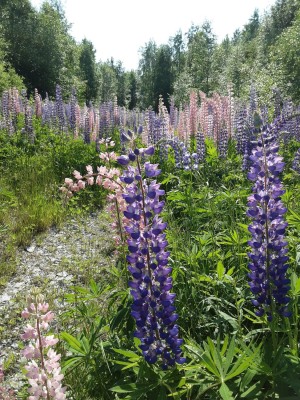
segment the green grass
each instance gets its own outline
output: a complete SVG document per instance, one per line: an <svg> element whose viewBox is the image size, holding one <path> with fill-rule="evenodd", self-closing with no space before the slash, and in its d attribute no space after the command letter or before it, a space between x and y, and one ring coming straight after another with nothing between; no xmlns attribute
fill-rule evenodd
<svg viewBox="0 0 300 400"><path fill-rule="evenodd" d="M95 186L83 192L67 203L65 202L59 189L63 185L65 177L72 177L73 170L77 169L84 172L86 165L91 163L97 165L100 161L94 144L87 145L80 139L75 140L66 135L57 135L48 128L41 126L39 121L35 121L36 141L34 145L23 137L21 130L11 137L7 136L4 132L0 133L0 202L1 206L0 225L1 252L0 257L0 284L5 282L14 271L15 251L20 246L25 247L29 245L33 237L51 227L63 223L68 215L75 214L79 215L89 212L96 207L101 208L106 194Z"/></svg>

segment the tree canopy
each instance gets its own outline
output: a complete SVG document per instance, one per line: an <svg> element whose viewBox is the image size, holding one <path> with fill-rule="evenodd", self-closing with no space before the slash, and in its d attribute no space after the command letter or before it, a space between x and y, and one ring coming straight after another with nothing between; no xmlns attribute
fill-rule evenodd
<svg viewBox="0 0 300 400"><path fill-rule="evenodd" d="M21 87L25 84L30 94L36 89L44 96L47 92L50 97L55 95L55 87L59 83L65 96L69 96L72 88L76 88L78 100L86 103L111 101L117 96L118 104L122 106L157 109L160 95L168 108L172 96L177 106L185 103L191 89L205 92L209 96L216 91L223 95L227 90L228 84L232 85L234 95L241 98L248 96L250 84L256 83L262 99L267 100L266 93L274 87L278 87L284 96L289 96L297 103L300 85L299 24L300 0L278 0L262 17L255 9L244 27L238 27L231 38L227 37L218 43L209 21L205 21L200 25L192 25L187 32L178 31L164 44L157 45L156 41L150 40L141 47L138 70L126 71L121 60L96 60L96 51L92 42L86 37L78 44L70 33L70 27L59 0L47 0L38 11L33 8L29 0L2 0L0 4L0 92L11 86Z"/></svg>

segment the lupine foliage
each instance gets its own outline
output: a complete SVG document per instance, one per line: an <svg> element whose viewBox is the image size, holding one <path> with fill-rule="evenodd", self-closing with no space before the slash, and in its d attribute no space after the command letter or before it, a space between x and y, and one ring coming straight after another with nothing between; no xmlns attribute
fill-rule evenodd
<svg viewBox="0 0 300 400"><path fill-rule="evenodd" d="M60 187L66 177L64 192L75 204L77 199L89 201L88 192L101 193L101 199L117 188L111 209L113 226L124 236L117 244L118 258L116 263L105 267L97 280L91 280L89 285L75 287L67 297L68 309L60 321L60 349L64 376L69 395L75 399L235 399L300 398L299 380L300 364L298 349L300 279L298 270L299 262L300 195L296 153L300 146L297 119L299 110L290 102L281 104L274 118L257 104L254 88L249 103L241 104L229 93L227 97L198 95L202 100L198 105L193 92L190 105L169 114L160 99L158 114L150 110L139 113L118 108L116 103L81 109L76 102L76 93L72 93L69 106L62 101L59 91L55 102L35 96L35 107L32 111L32 131L29 118L23 117L32 104L16 92L8 91L2 101L2 141L16 154L23 145L28 154L38 155L39 146L48 143L60 174ZM71 147L76 142L72 160L59 140ZM4 146L2 161L3 172L9 149Z"/></svg>

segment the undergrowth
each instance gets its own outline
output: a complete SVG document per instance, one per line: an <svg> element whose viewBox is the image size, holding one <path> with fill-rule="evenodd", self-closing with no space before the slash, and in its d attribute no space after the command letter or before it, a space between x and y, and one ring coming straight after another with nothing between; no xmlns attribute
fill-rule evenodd
<svg viewBox="0 0 300 400"><path fill-rule="evenodd" d="M41 125L40 120L34 120L35 142L31 142L21 129L9 137L5 132L0 132L0 201L1 205L0 224L1 253L0 258L0 283L4 284L7 279L14 271L15 251L20 246L24 247L28 246L34 236L54 225L58 226L64 221L68 215L83 215L103 206L103 202L105 198L105 193L97 188L84 192L67 202L63 201L63 197L59 190L66 176L71 176L74 169L83 170L88 163L100 164L99 155L96 151L95 144L85 145L81 138L75 139L67 134L57 133L49 128Z"/></svg>

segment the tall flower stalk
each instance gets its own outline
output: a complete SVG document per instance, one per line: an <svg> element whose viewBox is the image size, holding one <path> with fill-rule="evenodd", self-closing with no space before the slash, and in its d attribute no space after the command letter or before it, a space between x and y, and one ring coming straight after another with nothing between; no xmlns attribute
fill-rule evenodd
<svg viewBox="0 0 300 400"><path fill-rule="evenodd" d="M147 362L153 364L159 361L163 369L185 362L180 346L184 341L178 337L179 330L176 321L178 317L174 303L176 295L170 292L172 288L172 279L170 275L172 268L168 266L168 258L170 253L165 250L168 244L164 231L167 225L159 216L164 206L164 202L160 200L160 196L164 195L164 190L160 190L160 185L153 179L161 173L157 164L145 162L144 167L141 161L142 157L153 154L155 150L151 147L146 149L136 149L127 156L123 155L118 158L119 163L127 167L120 179L127 184L127 189L123 196L127 204L124 214L129 222L125 229L130 236L127 241L129 253L126 258L129 264L128 269L131 275L129 283L133 300L131 313L136 322L135 336L141 340L140 347ZM128 165L134 162L134 166Z"/></svg>
<svg viewBox="0 0 300 400"><path fill-rule="evenodd" d="M286 211L281 199L284 192L279 176L285 165L281 156L277 154L279 147L266 131L257 142L250 158L252 165L247 177L254 182L253 194L248 197L248 208L247 215L252 218L252 223L248 226L253 238L248 242L251 247L249 268L250 290L256 297L251 301L256 308L256 315L261 316L266 313L268 321L272 321L276 313L285 317L291 316L287 306L290 300L288 296L290 281L285 275L288 268L287 243L284 236L287 225L283 217Z"/></svg>
<svg viewBox="0 0 300 400"><path fill-rule="evenodd" d="M122 196L124 189L124 184L119 180L120 171L118 168L114 168L113 165L117 157L116 153L113 151L100 152L100 158L107 166L102 165L97 168L97 172L94 173L92 165L87 165L86 168L87 173L82 175L79 171L75 170L73 173L75 180L69 178L65 178L65 185L60 188L67 198L71 197L74 193L86 188L87 187L95 184L101 186L110 192L107 198L109 202L109 211L116 221L112 225L113 230L116 234L114 238L117 245L125 245L125 236L124 225L126 225L126 218L121 216L126 207L126 204ZM105 144L106 150L116 144L110 138L99 140L99 145Z"/></svg>
<svg viewBox="0 0 300 400"><path fill-rule="evenodd" d="M61 382L64 376L61 372L61 368L59 362L61 356L55 352L51 347L59 341L52 335L45 335L44 331L48 330L49 322L53 320L54 315L52 311L49 311L49 304L44 302L44 297L39 294L28 298L28 306L22 311L22 317L26 319L33 319L34 325L28 324L22 336L22 340L29 340L30 344L26 346L22 352L26 359L31 361L24 367L27 371L26 375L30 386L28 390L30 394L29 400L37 400L41 399L54 400L62 400L66 399L66 388L62 386Z"/></svg>

